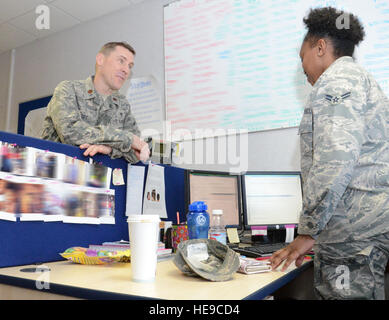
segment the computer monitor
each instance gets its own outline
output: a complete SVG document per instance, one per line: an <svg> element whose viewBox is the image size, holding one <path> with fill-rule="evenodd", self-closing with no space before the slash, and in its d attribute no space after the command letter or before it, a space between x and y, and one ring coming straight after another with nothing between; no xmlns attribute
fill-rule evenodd
<svg viewBox="0 0 389 320"><path fill-rule="evenodd" d="M251 229L255 226L266 226L271 229L276 229L284 227L286 225L297 225L299 221L299 216L302 209L302 189L301 176L300 172L246 172L242 177L242 192L243 216L244 226L246 230Z"/></svg>
<svg viewBox="0 0 389 320"><path fill-rule="evenodd" d="M188 211L189 204L195 201L204 201L208 207L207 211L212 219L212 210L217 209L223 209L223 214L222 218L224 224L228 227L233 227L241 229L243 226L241 215L241 186L240 175L234 174L230 174L226 172L206 171L198 170L187 170L186 175L186 207Z"/></svg>

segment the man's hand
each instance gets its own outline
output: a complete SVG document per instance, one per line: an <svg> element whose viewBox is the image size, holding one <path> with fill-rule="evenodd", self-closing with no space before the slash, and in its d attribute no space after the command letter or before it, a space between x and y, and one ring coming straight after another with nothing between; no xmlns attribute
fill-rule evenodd
<svg viewBox="0 0 389 320"><path fill-rule="evenodd" d="M145 161L149 158L150 154L150 152L148 144L137 136L135 135L133 135L133 142L131 146L134 151L136 156L139 159L137 160Z"/></svg>
<svg viewBox="0 0 389 320"><path fill-rule="evenodd" d="M108 155L112 152L112 148L110 146L104 145L98 145L82 144L81 146L80 144L80 149L86 149L86 151L82 154L85 156L93 156L98 153L102 153L103 154Z"/></svg>
<svg viewBox="0 0 389 320"><path fill-rule="evenodd" d="M315 241L311 236L307 235L300 235L292 242L286 247L274 253L270 259L271 265L273 270L277 268L284 260L286 260L283 266L281 271L285 271L293 261L296 261L296 266L299 267L302 263L306 254L311 250L315 242Z"/></svg>
<svg viewBox="0 0 389 320"><path fill-rule="evenodd" d="M147 145L140 151L134 150L135 154L138 159L139 160L144 162L147 161L150 156L150 151L148 145Z"/></svg>

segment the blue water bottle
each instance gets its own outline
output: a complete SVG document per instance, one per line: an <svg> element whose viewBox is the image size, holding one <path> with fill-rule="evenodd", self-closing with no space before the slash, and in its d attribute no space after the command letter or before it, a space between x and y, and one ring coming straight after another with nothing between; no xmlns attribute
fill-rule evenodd
<svg viewBox="0 0 389 320"><path fill-rule="evenodd" d="M210 223L210 219L207 211L207 205L202 201L196 201L189 205L189 211L187 215L187 222L189 239L198 239L203 238L208 239L208 232Z"/></svg>

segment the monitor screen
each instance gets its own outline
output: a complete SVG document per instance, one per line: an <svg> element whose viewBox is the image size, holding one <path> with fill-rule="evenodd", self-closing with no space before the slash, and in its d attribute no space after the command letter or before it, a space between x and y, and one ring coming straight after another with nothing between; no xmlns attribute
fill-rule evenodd
<svg viewBox="0 0 389 320"><path fill-rule="evenodd" d="M194 170L187 170L187 208L189 204L195 201L203 201L207 204L208 208L207 210L210 215L212 225L212 210L217 209L223 209L223 214L222 218L225 226L232 227L240 228L242 226L240 198L240 175L234 175L224 172L218 172Z"/></svg>
<svg viewBox="0 0 389 320"><path fill-rule="evenodd" d="M244 225L247 230L254 226L268 226L277 225L298 224L300 213L302 209L302 193L301 176L299 172L248 172L242 176L243 206Z"/></svg>

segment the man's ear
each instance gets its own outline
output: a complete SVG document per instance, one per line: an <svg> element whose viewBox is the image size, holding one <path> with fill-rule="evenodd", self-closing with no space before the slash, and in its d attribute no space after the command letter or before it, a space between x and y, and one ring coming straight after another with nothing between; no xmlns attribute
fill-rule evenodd
<svg viewBox="0 0 389 320"><path fill-rule="evenodd" d="M96 56L96 66L102 66L104 62L105 58L105 55L102 53L98 53Z"/></svg>

